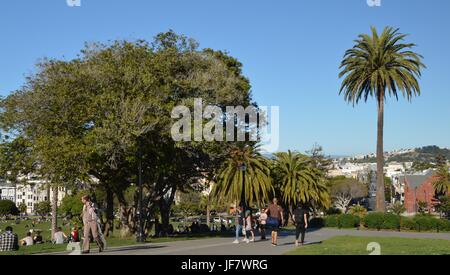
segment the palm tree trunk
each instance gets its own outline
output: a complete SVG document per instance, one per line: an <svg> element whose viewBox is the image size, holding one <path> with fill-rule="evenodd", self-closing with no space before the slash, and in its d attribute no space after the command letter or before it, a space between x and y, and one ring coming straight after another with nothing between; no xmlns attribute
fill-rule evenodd
<svg viewBox="0 0 450 275"><path fill-rule="evenodd" d="M376 206L376 210L379 212L385 212L385 205L384 170L384 154L383 141L384 119L384 95L379 91L380 95L378 99L378 118L377 141L377 183Z"/></svg>
<svg viewBox="0 0 450 275"><path fill-rule="evenodd" d="M54 186L53 188L52 201L52 217L51 228L52 234L51 238L53 241L54 237L55 232L56 234L57 224L57 215L58 197L58 186Z"/></svg>

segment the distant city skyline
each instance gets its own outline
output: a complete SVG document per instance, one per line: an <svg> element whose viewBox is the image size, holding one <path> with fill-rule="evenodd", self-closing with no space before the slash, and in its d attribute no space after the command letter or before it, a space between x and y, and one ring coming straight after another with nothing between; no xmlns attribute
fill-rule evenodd
<svg viewBox="0 0 450 275"><path fill-rule="evenodd" d="M398 102L391 97L387 102L385 124L385 151L434 145L450 148L450 88L447 82L450 71L450 53L447 49L450 42L448 31L450 24L450 0L410 0L382 1L380 6L369 7L366 0L331 1L327 0L287 0L274 2L267 0L190 1L174 0L163 1L83 0L80 7L69 7L65 0L45 0L41 1L11 0L3 2L0 11L0 24L7 27L0 29L0 34L3 38L0 48L0 96L6 96L23 85L26 77L35 70L34 64L43 57L71 59L77 57L85 42L106 42L116 39L145 39L150 41L156 34L170 29L196 39L201 47L227 51L243 63L245 75L250 79L254 98L260 106L280 106L280 150L284 151L289 149L304 152L316 143L322 146L326 155L358 155L376 152L376 103L372 100L354 107L346 103L338 93L341 81L338 77L340 63L345 51L353 46L353 41L360 34L369 32L372 25L380 30L386 26L399 27L401 32L409 34L407 41L419 45L414 50L423 55L427 67L420 82L423 94L409 103L401 97Z"/></svg>

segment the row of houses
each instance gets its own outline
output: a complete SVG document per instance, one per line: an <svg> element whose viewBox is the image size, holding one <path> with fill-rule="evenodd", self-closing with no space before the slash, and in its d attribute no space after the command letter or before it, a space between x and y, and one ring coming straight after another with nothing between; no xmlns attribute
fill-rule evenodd
<svg viewBox="0 0 450 275"><path fill-rule="evenodd" d="M407 215L413 215L417 213L419 209L419 202L426 202L428 210L431 213L436 211L435 207L437 203L436 196L436 192L433 186L434 181L436 180L435 171L431 169L421 172L411 172L412 163L409 162L405 163L391 162L386 164L384 171L385 176L391 179L392 183L392 197L385 199L391 203L399 202L405 205ZM376 183L377 174L376 163L355 163L335 161L329 173L330 177L340 176L344 176L357 179L361 181L369 184L369 197L374 198L376 195Z"/></svg>
<svg viewBox="0 0 450 275"><path fill-rule="evenodd" d="M27 208L26 213L29 214L34 214L36 204L46 201L53 203L53 190L47 187L47 182L34 175L28 175L30 176L23 177L18 180L18 183L12 183L8 181L0 181L0 200L8 200L13 201L18 208L21 204L25 204ZM61 186L58 190L58 204L60 204L62 200L67 194L67 190Z"/></svg>

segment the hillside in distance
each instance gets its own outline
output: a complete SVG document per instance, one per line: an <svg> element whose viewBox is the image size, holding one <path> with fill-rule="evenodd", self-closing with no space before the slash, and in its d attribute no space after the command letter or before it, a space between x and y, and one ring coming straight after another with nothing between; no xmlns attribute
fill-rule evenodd
<svg viewBox="0 0 450 275"><path fill-rule="evenodd" d="M432 144L431 146L427 146L419 148L414 149L409 152L398 154L386 153L386 162L413 162L430 163L434 163L437 157L443 156L448 160L450 160L450 149L446 148L441 148ZM365 157L367 158L355 160L354 162L359 163L376 163L376 157Z"/></svg>

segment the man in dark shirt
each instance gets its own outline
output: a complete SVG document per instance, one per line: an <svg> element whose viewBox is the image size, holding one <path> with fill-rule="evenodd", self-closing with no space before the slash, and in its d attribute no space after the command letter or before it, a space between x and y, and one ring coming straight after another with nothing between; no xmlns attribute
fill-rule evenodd
<svg viewBox="0 0 450 275"><path fill-rule="evenodd" d="M19 249L18 242L18 238L17 234L14 234L13 231L12 227L8 226L5 230L5 233L1 234L0 237L0 250L1 252L12 251L16 251Z"/></svg>
<svg viewBox="0 0 450 275"><path fill-rule="evenodd" d="M294 212L294 219L296 226L296 236L295 245L299 247L299 237L301 233L301 245L305 244L304 243L305 236L306 230L308 226L308 212L306 208L307 207L302 206L301 207L297 207Z"/></svg>

